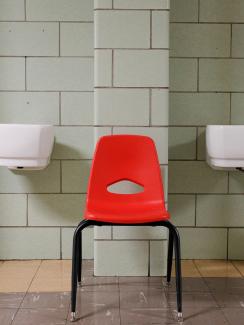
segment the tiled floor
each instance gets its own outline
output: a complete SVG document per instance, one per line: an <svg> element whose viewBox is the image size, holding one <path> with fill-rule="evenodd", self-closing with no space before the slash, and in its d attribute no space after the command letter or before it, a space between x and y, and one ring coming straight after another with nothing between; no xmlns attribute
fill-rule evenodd
<svg viewBox="0 0 244 325"><path fill-rule="evenodd" d="M83 287L78 290L77 314L79 318L75 324L94 325L114 324L115 325L178 324L174 317L174 310L176 306L175 282L173 277L171 288L163 285L164 280L160 277L93 277L93 261L84 261L83 274ZM70 285L70 261L8 261L0 262L0 325L70 325L69 319L70 297L69 291ZM196 260L182 261L183 271L183 302L184 324L189 325L222 325L226 324L237 325L244 325L244 262L239 261L235 262Z"/></svg>

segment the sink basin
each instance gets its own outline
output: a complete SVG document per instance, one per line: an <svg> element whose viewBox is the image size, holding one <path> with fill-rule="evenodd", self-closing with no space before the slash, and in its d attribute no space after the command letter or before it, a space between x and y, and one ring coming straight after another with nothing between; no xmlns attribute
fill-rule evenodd
<svg viewBox="0 0 244 325"><path fill-rule="evenodd" d="M54 141L54 130L52 125L44 125L22 124L0 124L0 166L5 166L11 169L44 169L49 163Z"/></svg>
<svg viewBox="0 0 244 325"><path fill-rule="evenodd" d="M206 145L207 161L210 166L215 169L231 169L244 168L244 125L208 125L206 129Z"/></svg>

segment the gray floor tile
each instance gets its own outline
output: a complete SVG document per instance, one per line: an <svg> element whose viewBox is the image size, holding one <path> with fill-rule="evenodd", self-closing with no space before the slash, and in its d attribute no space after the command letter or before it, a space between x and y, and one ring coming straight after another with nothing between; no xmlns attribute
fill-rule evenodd
<svg viewBox="0 0 244 325"><path fill-rule="evenodd" d="M239 294L243 293L244 295L244 278L205 278L204 280L211 291L222 292L235 293L239 293Z"/></svg>
<svg viewBox="0 0 244 325"><path fill-rule="evenodd" d="M142 286L148 285L152 286L161 287L163 286L164 278L162 277L119 277L119 286L123 288L125 286Z"/></svg>
<svg viewBox="0 0 244 325"><path fill-rule="evenodd" d="M94 264L93 260L83 260L82 263L82 276L93 276L94 274Z"/></svg>
<svg viewBox="0 0 244 325"><path fill-rule="evenodd" d="M119 286L118 285L118 277L101 277L87 276L83 276L82 279L82 287L78 290L85 291L117 291Z"/></svg>
<svg viewBox="0 0 244 325"><path fill-rule="evenodd" d="M120 324L119 307L119 293L116 291L87 291L83 292L78 292L77 297L77 307L76 311L78 320L77 324L86 324L84 325L93 324L116 324L114 325Z"/></svg>
<svg viewBox="0 0 244 325"><path fill-rule="evenodd" d="M231 307L240 308L244 308L244 295L242 294L231 293L225 292L214 292L213 295L217 303L220 307Z"/></svg>
<svg viewBox="0 0 244 325"><path fill-rule="evenodd" d="M123 308L165 308L167 307L167 303L165 295L163 290L162 289L158 289L147 287L142 287L134 286L134 290L130 290L126 291L127 290L120 291L120 307Z"/></svg>
<svg viewBox="0 0 244 325"><path fill-rule="evenodd" d="M202 278L183 278L182 281L182 288L183 292L209 292L210 290ZM175 278L172 278L171 282L169 287L166 286L164 282L165 288L165 289L170 291L174 291L176 290L175 285Z"/></svg>
<svg viewBox="0 0 244 325"><path fill-rule="evenodd" d="M183 301L183 308L186 307L196 308L196 312L199 308L206 307L218 307L217 303L216 302L211 293L205 293L189 292L185 292L182 297ZM176 305L176 293L170 292L165 294L168 301L169 305L175 307Z"/></svg>
<svg viewBox="0 0 244 325"><path fill-rule="evenodd" d="M12 324L15 325L47 325L65 325L66 323L67 312L63 309L54 309L48 308L50 309L19 309L16 315Z"/></svg>
<svg viewBox="0 0 244 325"><path fill-rule="evenodd" d="M25 293L0 293L0 308L18 308L20 305L24 297Z"/></svg>
<svg viewBox="0 0 244 325"><path fill-rule="evenodd" d="M149 308L136 308L134 309L121 309L120 313L121 317L121 325L145 325L154 324L152 325L161 324L179 324L173 318L171 311L167 310L168 309L153 308L147 309Z"/></svg>
<svg viewBox="0 0 244 325"><path fill-rule="evenodd" d="M114 291L113 292L107 291L99 291L97 292L78 292L77 297L77 311L81 311L83 313L89 313L98 310L102 310L110 308L119 308L119 293Z"/></svg>
<svg viewBox="0 0 244 325"><path fill-rule="evenodd" d="M180 324L173 315L176 308L175 278L172 278L171 287L166 288L162 277L92 277L93 269L92 263L85 263L83 271L83 287L77 290L77 325L137 325ZM183 278L183 307L184 325L244 325L244 278ZM70 292L60 293L22 293L0 294L0 325L72 325L69 320L70 296Z"/></svg>
<svg viewBox="0 0 244 325"><path fill-rule="evenodd" d="M52 308L56 309L61 308L66 308L66 310L68 310L70 302L70 293L68 292L64 292L62 293L28 293L25 297L21 305L21 308L30 308L34 309L47 308Z"/></svg>
<svg viewBox="0 0 244 325"><path fill-rule="evenodd" d="M230 325L240 325L244 324L244 308L225 308L224 307L223 312Z"/></svg>
<svg viewBox="0 0 244 325"><path fill-rule="evenodd" d="M184 325L227 325L228 323L223 313L220 309L213 307L203 307L197 310L194 308L185 307L187 308L184 308Z"/></svg>
<svg viewBox="0 0 244 325"><path fill-rule="evenodd" d="M78 313L76 323L72 322L68 319L66 324L69 325L120 325L120 318L119 309L117 308L106 308L104 309L98 309L92 312L83 312L82 314Z"/></svg>

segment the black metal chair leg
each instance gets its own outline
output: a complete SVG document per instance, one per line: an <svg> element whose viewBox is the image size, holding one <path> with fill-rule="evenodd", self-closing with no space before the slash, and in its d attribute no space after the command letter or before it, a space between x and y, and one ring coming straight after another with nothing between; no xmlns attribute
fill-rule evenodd
<svg viewBox="0 0 244 325"><path fill-rule="evenodd" d="M75 231L73 239L73 245L72 264L72 271L71 290L71 321L75 321L75 316L76 303L77 285L77 251L78 247L77 243L79 242L78 237L79 237L79 233L76 231Z"/></svg>
<svg viewBox="0 0 244 325"><path fill-rule="evenodd" d="M75 314L76 306L77 284L78 266L78 253L79 249L78 246L80 245L81 231L92 224L92 222L88 220L83 220L78 226L75 231L74 233L73 240L73 246L72 261L72 265L71 294L71 321L75 321L76 313Z"/></svg>
<svg viewBox="0 0 244 325"><path fill-rule="evenodd" d="M180 237L177 229L173 225L174 236L174 240L175 258L175 265L176 281L177 301L178 320L181 321L182 321L182 284L181 265L181 261L180 242Z"/></svg>
<svg viewBox="0 0 244 325"><path fill-rule="evenodd" d="M78 286L81 286L81 282L82 266L82 232L79 232L78 242L78 246L77 261L78 272L77 276Z"/></svg>
<svg viewBox="0 0 244 325"><path fill-rule="evenodd" d="M179 322L183 320L182 313L182 289L181 266L180 239L180 237L177 228L173 225L168 221L162 221L145 224L142 225L155 226L163 226L169 228L169 244L168 253L167 276L167 280L169 283L171 276L172 263L173 247L175 250L175 259L176 281L177 303L178 318ZM75 320L76 299L77 287L78 273L81 274L80 271L81 266L78 261L81 261L82 253L81 241L82 237L82 230L90 225L97 226L113 225L112 223L100 222L99 221L83 220L78 226L75 231L73 239L73 245L72 268L71 296L71 321ZM131 225L138 226L138 224L129 224ZM118 225L125 225L123 224L115 224Z"/></svg>
<svg viewBox="0 0 244 325"><path fill-rule="evenodd" d="M173 234L171 230L172 229L169 229L169 233L168 248L167 266L167 283L169 284L171 280L172 263L173 251Z"/></svg>
<svg viewBox="0 0 244 325"><path fill-rule="evenodd" d="M168 244L172 243L172 239L173 237L173 244L175 252L175 263L176 283L177 303L177 315L178 321L183 321L182 310L182 286L181 265L181 258L180 241L180 237L177 228L172 224L168 221L163 221L160 225L167 227L172 237L170 243ZM167 281L168 279L168 274L170 273L167 273ZM170 246L170 248L170 253L172 250Z"/></svg>

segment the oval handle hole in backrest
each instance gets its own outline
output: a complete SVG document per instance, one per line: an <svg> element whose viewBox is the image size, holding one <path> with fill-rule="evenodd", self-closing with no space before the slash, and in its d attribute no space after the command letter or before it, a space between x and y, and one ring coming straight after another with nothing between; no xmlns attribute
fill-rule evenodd
<svg viewBox="0 0 244 325"><path fill-rule="evenodd" d="M118 194L135 194L140 193L144 191L144 187L134 182L127 180L121 180L112 184L107 187L108 192Z"/></svg>

